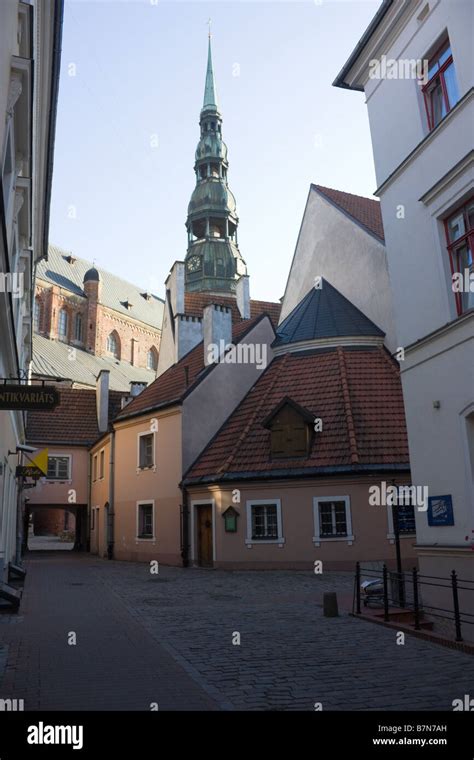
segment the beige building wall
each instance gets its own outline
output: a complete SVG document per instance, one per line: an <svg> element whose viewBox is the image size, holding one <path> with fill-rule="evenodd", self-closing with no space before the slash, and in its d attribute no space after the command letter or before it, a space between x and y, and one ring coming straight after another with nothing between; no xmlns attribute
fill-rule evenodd
<svg viewBox="0 0 474 760"><path fill-rule="evenodd" d="M171 409L116 423L115 462L115 558L120 560L139 561L157 560L164 564L181 565L180 510L182 499L179 485L182 475L182 463L181 408L175 407ZM140 503L153 503L154 525L154 535L151 539L138 538L137 517ZM140 470L138 460L139 434L152 432L154 437L154 466L146 470Z"/></svg>
<svg viewBox="0 0 474 760"><path fill-rule="evenodd" d="M41 505L60 505L88 504L88 453L87 448L82 447L42 445L36 444L39 449L48 448L48 456L70 456L70 479L62 481L50 480L42 478L38 481L36 487L28 491L30 506Z"/></svg>
<svg viewBox="0 0 474 760"><path fill-rule="evenodd" d="M90 511L89 515L90 537L90 550L92 554L97 554L101 557L107 557L107 517L105 504L109 501L110 493L110 470L111 436L103 438L90 449ZM104 464L103 473L100 469L100 460L102 451Z"/></svg>
<svg viewBox="0 0 474 760"><path fill-rule="evenodd" d="M395 565L395 544L386 506L368 506L369 487L381 481L373 478L339 478L337 482L332 479L290 482L286 481L261 484L234 484L221 488L217 486L202 487L192 486L188 487L188 502L190 510L191 565L197 562L197 503L213 502L214 565L221 568L266 569L306 569L312 567L316 560L322 560L325 569L354 571L356 560L364 564L384 561ZM312 540L315 536L313 497L349 496L353 539L331 540L321 539L319 547ZM247 530L247 504L255 500L279 500L281 505L282 543L250 542ZM401 551L405 569L411 569L415 559L415 535L401 538ZM226 533L222 513L231 505L239 512L236 533ZM240 490L240 503L233 501L234 488ZM408 479L399 477L396 484L410 483ZM380 479L390 483L391 475Z"/></svg>

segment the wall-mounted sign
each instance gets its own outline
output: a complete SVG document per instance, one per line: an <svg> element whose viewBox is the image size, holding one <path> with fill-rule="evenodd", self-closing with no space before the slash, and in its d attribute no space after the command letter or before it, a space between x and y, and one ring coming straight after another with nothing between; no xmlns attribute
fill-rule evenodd
<svg viewBox="0 0 474 760"><path fill-rule="evenodd" d="M48 448L42 450L32 459L30 459L30 463L25 465L18 465L16 468L16 477L32 477L36 479L46 476L48 471Z"/></svg>
<svg viewBox="0 0 474 760"><path fill-rule="evenodd" d="M452 500L452 495L443 495L441 496L432 496L428 497L428 525L433 526L454 526L454 518Z"/></svg>
<svg viewBox="0 0 474 760"><path fill-rule="evenodd" d="M46 411L54 409L59 404L60 398L58 390L53 386L29 385L15 385L5 384L0 386L0 410L29 410Z"/></svg>
<svg viewBox="0 0 474 760"><path fill-rule="evenodd" d="M221 514L224 519L224 526L226 532L237 532L237 519L240 513L231 506L230 506Z"/></svg>

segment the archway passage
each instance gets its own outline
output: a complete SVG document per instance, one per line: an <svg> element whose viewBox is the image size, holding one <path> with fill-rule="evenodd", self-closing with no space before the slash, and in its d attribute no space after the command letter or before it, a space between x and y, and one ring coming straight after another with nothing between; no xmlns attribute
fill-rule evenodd
<svg viewBox="0 0 474 760"><path fill-rule="evenodd" d="M31 505L27 504L24 512L23 551L87 551L87 504L51 504Z"/></svg>

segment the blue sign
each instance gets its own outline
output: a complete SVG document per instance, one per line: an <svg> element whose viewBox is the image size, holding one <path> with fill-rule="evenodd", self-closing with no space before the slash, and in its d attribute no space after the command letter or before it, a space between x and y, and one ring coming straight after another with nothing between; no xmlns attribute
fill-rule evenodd
<svg viewBox="0 0 474 760"><path fill-rule="evenodd" d="M451 495L443 495L441 496L432 496L428 497L428 524L431 526L454 526L454 518L452 500Z"/></svg>

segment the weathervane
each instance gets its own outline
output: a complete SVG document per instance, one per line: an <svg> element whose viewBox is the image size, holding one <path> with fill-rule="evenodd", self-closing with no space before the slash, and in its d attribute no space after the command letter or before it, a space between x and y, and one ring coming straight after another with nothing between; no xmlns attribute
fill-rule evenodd
<svg viewBox="0 0 474 760"><path fill-rule="evenodd" d="M211 27L212 21L210 17L207 22L208 28L208 36L210 40L211 36Z"/></svg>

